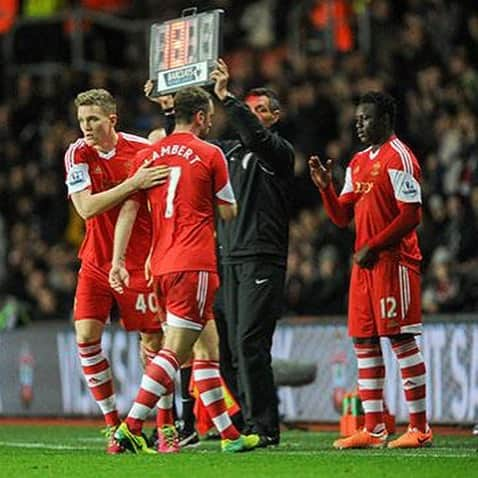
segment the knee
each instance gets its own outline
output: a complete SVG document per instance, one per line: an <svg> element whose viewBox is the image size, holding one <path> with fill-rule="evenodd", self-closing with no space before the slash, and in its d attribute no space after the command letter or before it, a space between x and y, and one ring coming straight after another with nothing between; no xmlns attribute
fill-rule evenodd
<svg viewBox="0 0 478 478"><path fill-rule="evenodd" d="M157 352L161 349L162 345L162 338L163 338L161 333L153 334L147 334L141 333L141 345L147 349L154 352Z"/></svg>
<svg viewBox="0 0 478 478"><path fill-rule="evenodd" d="M75 329L76 339L77 343L82 344L86 344L99 341L101 338L103 329L103 325L95 321L91 321L86 320L75 322Z"/></svg>
<svg viewBox="0 0 478 478"><path fill-rule="evenodd" d="M194 359L199 360L215 360L215 361L219 360L219 347L217 341L204 341L198 340L194 346Z"/></svg>

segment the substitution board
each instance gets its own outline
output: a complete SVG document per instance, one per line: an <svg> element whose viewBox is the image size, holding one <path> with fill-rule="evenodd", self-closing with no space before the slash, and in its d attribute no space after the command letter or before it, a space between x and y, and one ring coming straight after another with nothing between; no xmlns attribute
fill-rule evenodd
<svg viewBox="0 0 478 478"><path fill-rule="evenodd" d="M222 36L223 10L218 9L198 14L196 8L183 10L181 17L160 23L156 23L151 26L150 49L150 78L153 82L154 86L151 96L157 96L172 93L185 86L202 86L211 83L208 76L215 67L215 62L222 52Z"/></svg>

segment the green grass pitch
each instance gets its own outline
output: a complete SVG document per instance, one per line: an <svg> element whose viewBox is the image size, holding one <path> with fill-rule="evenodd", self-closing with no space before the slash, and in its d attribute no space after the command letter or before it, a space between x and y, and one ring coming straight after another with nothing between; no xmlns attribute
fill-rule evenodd
<svg viewBox="0 0 478 478"><path fill-rule="evenodd" d="M336 451L331 448L331 444L338 434L295 431L284 432L282 436L283 441L279 447L258 450L248 453L233 455L220 453L218 442L202 442L198 448L182 450L181 454L149 456L128 454L113 456L105 455L104 442L97 428L82 426L0 425L0 476L6 478L54 477L141 478L228 478L232 477L249 478L273 477L278 478L362 477L367 478L407 477L430 478L478 477L478 436L436 435L433 448L417 450L368 450Z"/></svg>

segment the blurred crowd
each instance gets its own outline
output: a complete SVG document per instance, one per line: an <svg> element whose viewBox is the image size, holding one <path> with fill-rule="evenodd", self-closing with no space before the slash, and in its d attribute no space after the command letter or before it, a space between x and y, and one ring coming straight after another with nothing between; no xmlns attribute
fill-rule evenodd
<svg viewBox="0 0 478 478"><path fill-rule="evenodd" d="M311 153L337 159L336 185L340 188L346 165L359 146L353 126L354 104L360 94L371 89L385 89L398 100L397 135L412 147L423 169L423 222L419 230L423 256L423 310L429 313L473 312L478 305L478 249L475 245L478 213L478 11L473 2L437 0L303 1L264 0L236 2L226 0L201 2L201 10L222 7L225 11L225 58L231 69L232 90L239 95L251 87L267 85L278 91L284 106L280 132L296 146L297 155L285 314L292 315L334 315L346 312L347 281L354 237L352 229L339 230L325 216L318 193L309 179L306 160ZM3 65L0 104L0 259L1 309L13 300L27 308L32 318L68 318L71 312L77 269L76 251L82 237L83 225L67 201L62 157L68 145L79 136L72 100L78 92L91 87L107 87L119 100L120 130L145 135L163 122L157 107L142 96L142 86L147 76L148 54L142 41L117 40L112 51L110 33L88 31L89 53L99 66L84 72L68 66L68 51L57 52L66 66L57 74L46 75L20 65L41 59L42 44L24 45L29 36L26 28L16 56L18 66L13 73ZM122 2L115 2L122 17L159 21L174 17L192 2ZM212 137L230 135L228 125L219 107ZM69 35L63 24L61 35ZM69 2L57 2L63 9Z"/></svg>

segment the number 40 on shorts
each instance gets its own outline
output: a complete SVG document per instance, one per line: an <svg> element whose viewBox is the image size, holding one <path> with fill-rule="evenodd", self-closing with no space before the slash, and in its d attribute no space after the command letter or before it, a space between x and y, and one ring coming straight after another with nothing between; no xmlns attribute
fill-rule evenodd
<svg viewBox="0 0 478 478"><path fill-rule="evenodd" d="M158 305L156 296L153 292L148 294L138 293L135 305L135 309L143 314L147 312L148 310L154 313L158 312Z"/></svg>

